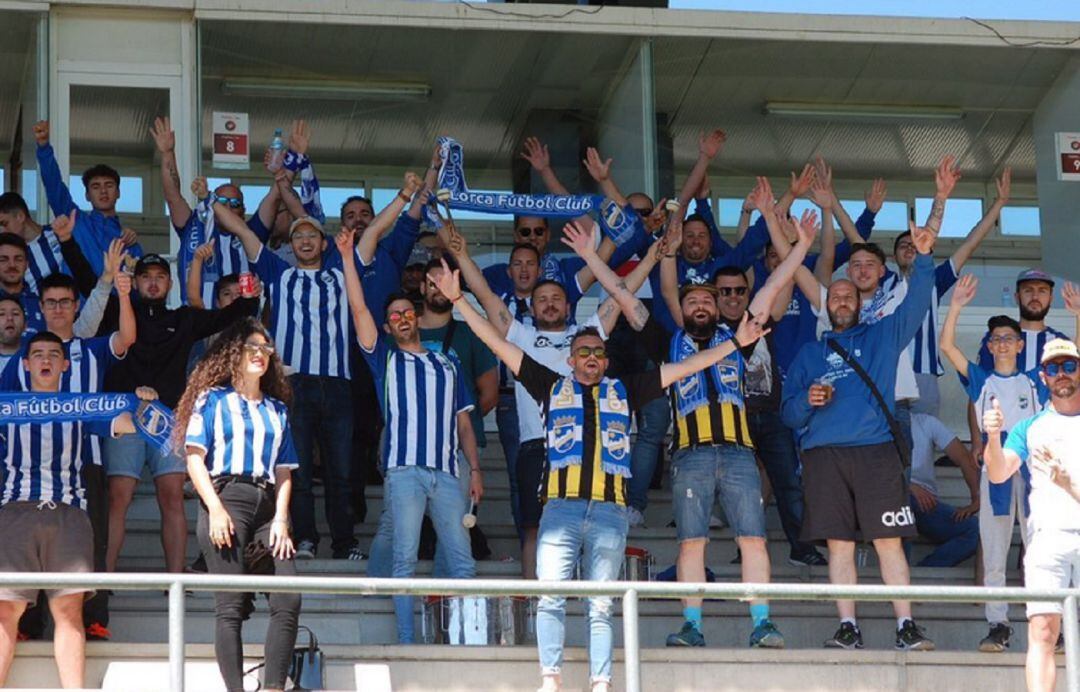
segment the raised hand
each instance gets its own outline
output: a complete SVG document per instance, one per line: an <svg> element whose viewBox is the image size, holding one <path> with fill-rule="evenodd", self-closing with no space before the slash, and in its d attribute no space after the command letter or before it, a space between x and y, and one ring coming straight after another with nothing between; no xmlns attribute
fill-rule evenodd
<svg viewBox="0 0 1080 692"><path fill-rule="evenodd" d="M675 215L669 224L666 231L660 240L656 245L657 250L660 254L658 260L666 256L675 255L680 249L682 242L683 221L680 215Z"/></svg>
<svg viewBox="0 0 1080 692"><path fill-rule="evenodd" d="M797 223L794 223L796 235L799 241L803 243L808 247L812 244L820 228L817 212L811 209L806 209Z"/></svg>
<svg viewBox="0 0 1080 692"><path fill-rule="evenodd" d="M791 173L790 191L795 198L801 198L807 193L811 186L815 177L815 172L812 164L806 164L799 175L794 172Z"/></svg>
<svg viewBox="0 0 1080 692"><path fill-rule="evenodd" d="M756 316L751 319L748 312L744 312L742 319L735 333L736 344L741 348L751 345L771 331L763 327L763 316Z"/></svg>
<svg viewBox="0 0 1080 692"><path fill-rule="evenodd" d="M126 247L131 247L138 243L138 237L136 232L132 229L128 227L123 227L122 230L121 239Z"/></svg>
<svg viewBox="0 0 1080 692"><path fill-rule="evenodd" d="M75 224L76 214L78 213L76 208L72 208L70 215L60 215L55 217L51 225L52 230L60 242L65 242L71 239Z"/></svg>
<svg viewBox="0 0 1080 692"><path fill-rule="evenodd" d="M989 438L995 437L999 435L1004 423L1004 418L1001 410L1000 403L996 397L992 397L991 402L991 407L984 412L983 417L983 430Z"/></svg>
<svg viewBox="0 0 1080 692"><path fill-rule="evenodd" d="M204 176L198 176L193 181L191 185L191 190L197 200L201 200L206 199L209 195L209 191L207 178Z"/></svg>
<svg viewBox="0 0 1080 692"><path fill-rule="evenodd" d="M550 155L547 145L544 145L537 137L527 137L524 142L524 149L520 156L529 162L533 169L540 172L550 169Z"/></svg>
<svg viewBox="0 0 1080 692"><path fill-rule="evenodd" d="M596 235L597 227L595 223L587 230L577 221L571 221L564 226L564 236L561 241L569 247L580 257L584 258L596 252Z"/></svg>
<svg viewBox="0 0 1080 692"><path fill-rule="evenodd" d="M937 192L937 196L947 198L950 196L956 184L961 179L961 174L956 164L956 158L951 155L946 155L941 162L935 171L935 183Z"/></svg>
<svg viewBox="0 0 1080 692"><path fill-rule="evenodd" d="M110 242L109 248L103 255L103 269L101 278L108 282L114 279L120 271L126 256L124 242L119 239L115 239Z"/></svg>
<svg viewBox="0 0 1080 692"><path fill-rule="evenodd" d="M38 146L43 146L49 143L50 128L48 120L43 120L35 123L32 128L34 139Z"/></svg>
<svg viewBox="0 0 1080 692"><path fill-rule="evenodd" d="M351 257L355 241L355 230L346 228L343 226L334 238L335 245L343 258Z"/></svg>
<svg viewBox="0 0 1080 692"><path fill-rule="evenodd" d="M666 208L667 199L661 199L659 203L655 205L653 209L648 216L642 220L647 232L651 234L663 227L667 220L668 212Z"/></svg>
<svg viewBox="0 0 1080 692"><path fill-rule="evenodd" d="M167 117L159 117L154 120L153 126L149 129L158 151L164 154L175 151L175 134L171 127L170 119Z"/></svg>
<svg viewBox="0 0 1080 692"><path fill-rule="evenodd" d="M710 132L702 133L699 138L699 153L703 156L710 160L714 159L721 151L726 141L727 137L726 132L720 129L717 129Z"/></svg>
<svg viewBox="0 0 1080 692"><path fill-rule="evenodd" d="M125 272L119 272L114 279L114 285L119 296L129 296L132 288L132 276Z"/></svg>
<svg viewBox="0 0 1080 692"><path fill-rule="evenodd" d="M460 271L456 269L451 270L445 259L440 259L443 271L436 277L433 273L428 273L427 279L435 284L444 297L453 302L461 298L462 294L460 286Z"/></svg>
<svg viewBox="0 0 1080 692"><path fill-rule="evenodd" d="M887 184L883 178L876 178L873 182L871 188L865 195L866 207L870 212L875 214L880 211L886 198L887 190Z"/></svg>
<svg viewBox="0 0 1080 692"><path fill-rule="evenodd" d="M197 247L193 255L194 259L202 263L206 263L212 260L216 238L211 238L209 241Z"/></svg>
<svg viewBox="0 0 1080 692"><path fill-rule="evenodd" d="M440 144L436 143L433 150L429 165L434 170L438 170L442 164L442 148Z"/></svg>
<svg viewBox="0 0 1080 692"><path fill-rule="evenodd" d="M967 274L960 277L953 289L951 300L951 305L959 307L963 307L970 303L976 295L978 286L978 279L972 274Z"/></svg>
<svg viewBox="0 0 1080 692"><path fill-rule="evenodd" d="M709 199L710 195L710 186L707 173L704 173L698 189L695 194L695 199Z"/></svg>
<svg viewBox="0 0 1080 692"><path fill-rule="evenodd" d="M1047 475L1053 483L1066 490L1071 492L1072 486L1071 478L1066 468L1062 462L1047 445L1042 445L1034 449L1029 459L1033 470Z"/></svg>
<svg viewBox="0 0 1080 692"><path fill-rule="evenodd" d="M443 240L445 246L452 256L457 257L461 257L467 255L467 243L462 235L457 229L455 224L451 221L447 220L441 230L440 236Z"/></svg>
<svg viewBox="0 0 1080 692"><path fill-rule="evenodd" d="M309 148L311 135L311 130L305 120L301 119L292 121L287 148L298 154L306 154Z"/></svg>
<svg viewBox="0 0 1080 692"><path fill-rule="evenodd" d="M767 177L762 176L758 176L756 185L747 198L747 202L761 212L763 216L768 216L774 211L775 205L775 200L771 186Z"/></svg>
<svg viewBox="0 0 1080 692"><path fill-rule="evenodd" d="M423 185L423 181L413 172L409 171L404 174L403 191L407 196L412 197Z"/></svg>
<svg viewBox="0 0 1080 692"><path fill-rule="evenodd" d="M583 161L591 177L598 182L603 182L609 179L610 175L610 170L613 159L609 158L605 160L602 159L597 149L593 147L589 147L586 152L586 159Z"/></svg>
<svg viewBox="0 0 1080 692"><path fill-rule="evenodd" d="M1065 304L1066 309L1075 316L1080 317L1080 288L1074 283L1070 282L1066 282L1062 290L1062 294Z"/></svg>
<svg viewBox="0 0 1080 692"><path fill-rule="evenodd" d="M917 227L914 222L909 220L909 229L912 235L912 240L919 254L931 254L937 238L936 232L932 229L928 227Z"/></svg>
<svg viewBox="0 0 1080 692"><path fill-rule="evenodd" d="M1006 167L1003 171L1001 177L996 180L997 198L997 203L1001 205L1007 204L1010 198L1011 190L1011 167Z"/></svg>

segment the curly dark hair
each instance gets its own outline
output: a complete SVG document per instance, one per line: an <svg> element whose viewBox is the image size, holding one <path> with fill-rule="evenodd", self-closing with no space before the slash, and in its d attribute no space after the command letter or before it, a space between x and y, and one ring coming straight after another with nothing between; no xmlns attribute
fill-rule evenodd
<svg viewBox="0 0 1080 692"><path fill-rule="evenodd" d="M239 378L244 344L251 334L261 334L270 344L273 340L265 327L253 317L248 317L234 323L221 332L191 373L187 386L177 406L175 414L176 419L173 433L174 443L183 447L187 426L199 396L213 387L228 385L236 386ZM291 404L292 392L284 371L284 365L276 352L270 357L267 369L260 380L260 387L263 394L281 401L287 406Z"/></svg>

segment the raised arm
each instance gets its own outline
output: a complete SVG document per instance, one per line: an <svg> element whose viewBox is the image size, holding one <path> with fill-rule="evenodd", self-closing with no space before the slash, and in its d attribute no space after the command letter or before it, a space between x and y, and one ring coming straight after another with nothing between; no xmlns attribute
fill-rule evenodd
<svg viewBox="0 0 1080 692"><path fill-rule="evenodd" d="M57 239L61 253L61 257L68 267L76 283L79 294L87 297L91 295L98 281L98 277L73 235L76 217L79 212L74 208L69 216L61 215L54 218L51 228L52 233ZM49 229L43 229L40 241L48 242L46 235Z"/></svg>
<svg viewBox="0 0 1080 692"><path fill-rule="evenodd" d="M634 330L639 331L643 328L648 318L648 311L623 279L617 276L613 270L598 256L595 247L598 226L594 223L587 232L578 222L572 222L564 228L565 236L562 241L581 257L603 287L616 302Z"/></svg>
<svg viewBox="0 0 1080 692"><path fill-rule="evenodd" d="M1002 209L1008 202L1011 191L1011 168L1007 167L996 181L997 197L976 226L972 230L951 257L954 271L959 272L971 256L993 228L998 220Z"/></svg>
<svg viewBox="0 0 1080 692"><path fill-rule="evenodd" d="M283 161L283 168L287 170L294 176L298 173L300 178L300 192L299 197L304 213L299 215L293 214L298 218L305 216L315 218L321 223L325 223L326 219L321 200L320 186L311 161L307 155L311 138L311 129L304 119L293 121L290 131L286 155Z"/></svg>
<svg viewBox="0 0 1080 692"><path fill-rule="evenodd" d="M771 313L773 304L781 287L791 281L797 268L801 267L806 254L812 244L817 232L817 213L808 209L797 224L798 240L784 259L770 275L768 279L755 295L748 308L750 313L756 315L765 315Z"/></svg>
<svg viewBox="0 0 1080 692"><path fill-rule="evenodd" d="M736 351L752 344L769 332L763 328L764 316L752 318L744 313L742 320L733 338L726 341L712 348L700 351L681 361L662 364L660 370L662 387L666 387L717 363Z"/></svg>
<svg viewBox="0 0 1080 692"><path fill-rule="evenodd" d="M301 218L307 216L307 211L304 206L302 201L292 185L292 178L289 170L283 167L274 172L274 184L277 188L278 194L278 198L284 202L286 210L294 218Z"/></svg>
<svg viewBox="0 0 1080 692"><path fill-rule="evenodd" d="M566 187L560 182L551 167L548 147L535 137L527 137L524 142L524 148L521 154L522 158L529 162L532 167L540 176L549 192L553 194L564 195L570 194Z"/></svg>
<svg viewBox="0 0 1080 692"><path fill-rule="evenodd" d="M611 172L612 158L602 159L597 149L593 147L589 147L586 152L586 157L583 162L590 174L600 187L604 195L612 200L621 208L625 207L628 201L611 178Z"/></svg>
<svg viewBox="0 0 1080 692"><path fill-rule="evenodd" d="M490 321L479 314L468 301L463 299L459 270L451 270L444 259L442 261L443 271L440 275L429 274L428 279L436 284L442 294L455 305L465 321L480 340L487 345L499 360L503 361L516 376L521 368L523 352L520 348L505 339L505 333L501 333Z"/></svg>
<svg viewBox="0 0 1080 692"><path fill-rule="evenodd" d="M978 281L975 276L970 274L960 277L953 289L949 306L942 329L940 341L940 353L945 356L961 376L967 377L969 361L956 344L956 334L959 317L962 310L974 297L977 291Z"/></svg>
<svg viewBox="0 0 1080 692"><path fill-rule="evenodd" d="M1075 334L1075 340L1080 342L1080 287L1071 282L1066 282L1062 290L1062 294L1065 304L1066 309L1073 315L1076 321Z"/></svg>
<svg viewBox="0 0 1080 692"><path fill-rule="evenodd" d="M931 209L925 225L936 237L940 232L947 200L956 184L960 180L961 175L956 165L955 156L947 155L943 159L935 171L935 182L936 190Z"/></svg>
<svg viewBox="0 0 1080 692"><path fill-rule="evenodd" d="M807 163L799 174L791 172L791 179L789 187L776 203L778 214L784 214L788 211L795 200L804 196L808 193L815 177L815 171L814 166Z"/></svg>
<svg viewBox="0 0 1080 692"><path fill-rule="evenodd" d="M708 168L711 162L722 150L727 138L726 132L717 129L710 132L702 133L699 137L699 156L690 172L678 197L681 209L686 209L691 199L694 199L706 177Z"/></svg>
<svg viewBox="0 0 1080 692"><path fill-rule="evenodd" d="M661 296L675 325L681 329L683 325L681 306L679 301L678 268L678 255L682 240L682 221L675 218L669 226L664 236L665 245L659 259L660 265L660 282Z"/></svg>
<svg viewBox="0 0 1080 692"><path fill-rule="evenodd" d="M103 254L103 270L94 287L87 299L80 308L78 315L73 325L73 332L75 336L82 338L89 338L95 336L98 332L106 310L113 287L115 278L118 274L126 257L123 242L115 238L110 244L108 251Z"/></svg>
<svg viewBox="0 0 1080 692"><path fill-rule="evenodd" d="M213 207L216 222L220 229L239 238L249 261L256 262L264 246L262 242L254 232L250 229L245 221L220 202L214 202Z"/></svg>
<svg viewBox="0 0 1080 692"><path fill-rule="evenodd" d="M168 117L162 118L156 118L150 130L151 135L160 154L161 160L160 166L161 172L163 195L168 206L170 219L174 228L183 228L187 223L192 213L192 209L183 196L175 153L175 134L171 127L171 123Z"/></svg>
<svg viewBox="0 0 1080 692"><path fill-rule="evenodd" d="M1001 434L1004 424L1004 418L1000 407L1000 403L995 396L991 402L991 408L987 409L983 416L983 428L987 436L983 454L983 459L987 472L988 480L993 483L1002 483L1009 479L1019 469L1022 462L1021 456L1011 449L1004 449L1001 440Z"/></svg>
<svg viewBox="0 0 1080 692"><path fill-rule="evenodd" d="M834 224L833 208L840 205L834 196L830 196L830 200L836 206L821 207L821 231L820 252L815 262L814 275L821 283L826 284L830 282L834 270L836 257L836 236Z"/></svg>
<svg viewBox="0 0 1080 692"><path fill-rule="evenodd" d="M403 186L393 200L375 217L362 234L356 249L362 261L365 265L373 261L376 247L385 234L394 224L404 209L406 204L411 202L414 194L418 191L421 185L420 179L413 172L407 172L404 177Z"/></svg>
<svg viewBox="0 0 1080 692"><path fill-rule="evenodd" d="M355 231L343 227L335 237L335 244L342 259L342 268L345 280L347 299L360 346L366 351L370 352L375 348L378 335L378 327L375 323L373 316L366 303L359 275L356 267L353 246Z"/></svg>
<svg viewBox="0 0 1080 692"><path fill-rule="evenodd" d="M33 125L33 134L37 145L36 156L38 163L40 179L45 190L49 205L55 215L66 215L78 207L71 196L69 188L65 182L55 157L55 153L49 141L50 130L49 122L42 120Z"/></svg>
<svg viewBox="0 0 1080 692"><path fill-rule="evenodd" d="M188 300L188 305L196 309L208 309L202 298L202 268L205 263L213 258L215 239L211 238L208 242L201 245L194 252L186 280L186 288Z"/></svg>
<svg viewBox="0 0 1080 692"><path fill-rule="evenodd" d="M466 241L450 220L442 219L443 225L438 230L438 234L444 245L457 262L459 267L461 276L485 312L487 319L502 338L507 334L514 320L502 299L492 291L482 272L468 253Z"/></svg>
<svg viewBox="0 0 1080 692"><path fill-rule="evenodd" d="M114 278L114 284L118 295L119 315L119 330L113 340L113 352L118 357L122 357L135 342L137 335L136 318L131 300L132 276L121 270Z"/></svg>

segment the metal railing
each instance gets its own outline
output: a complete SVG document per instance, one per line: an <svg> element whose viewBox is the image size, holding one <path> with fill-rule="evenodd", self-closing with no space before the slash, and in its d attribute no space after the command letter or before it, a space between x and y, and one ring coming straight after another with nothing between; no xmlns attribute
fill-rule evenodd
<svg viewBox="0 0 1080 692"><path fill-rule="evenodd" d="M777 583L771 584L728 583L696 584L665 582L608 582L568 581L550 582L498 579L453 580L449 579L388 579L341 577L303 577L150 573L140 574L0 573L0 587L45 589L82 587L121 590L168 590L168 613L170 688L173 692L184 692L185 621L185 591L291 592L375 596L412 595L480 596L559 596L574 597L607 596L622 598L623 642L626 692L641 692L639 622L638 599L706 598L748 601L753 599L821 601L826 600L948 602L1024 602L1039 601L1063 603L1067 689L1071 692L1080 692L1080 626L1076 617L1080 588L1039 590L1014 587L846 585Z"/></svg>

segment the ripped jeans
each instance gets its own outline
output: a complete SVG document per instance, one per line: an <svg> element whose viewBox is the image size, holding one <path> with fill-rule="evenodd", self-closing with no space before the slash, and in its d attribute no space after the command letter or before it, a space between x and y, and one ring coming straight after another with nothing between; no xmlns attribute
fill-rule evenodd
<svg viewBox="0 0 1080 692"><path fill-rule="evenodd" d="M582 563L582 577L588 580L617 581L624 558L628 521L626 508L614 503L575 499L552 499L545 504L540 523L537 550L537 578L542 581L567 581L573 579L575 566L580 554ZM609 597L590 597L588 614L590 677L592 681L611 681L613 650L613 599ZM565 597L540 597L536 625L539 657L543 674L556 674L561 671L565 634Z"/></svg>

